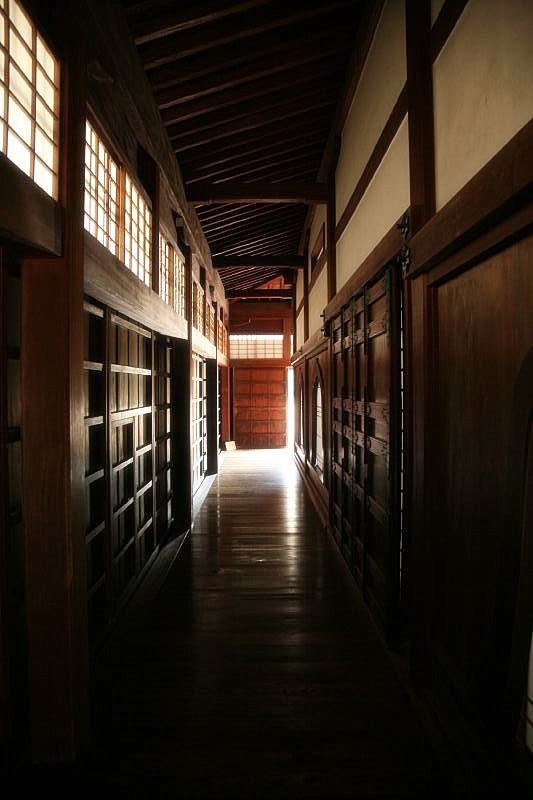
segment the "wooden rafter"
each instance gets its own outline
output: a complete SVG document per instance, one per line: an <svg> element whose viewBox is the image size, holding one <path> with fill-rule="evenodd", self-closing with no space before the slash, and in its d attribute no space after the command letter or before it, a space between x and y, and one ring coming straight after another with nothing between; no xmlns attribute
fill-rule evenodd
<svg viewBox="0 0 533 800"><path fill-rule="evenodd" d="M319 204L327 202L327 185L322 183L299 184L295 183L278 183L274 184L264 182L260 183L250 183L196 184L188 189L189 201L196 205L215 203L294 203Z"/></svg>
<svg viewBox="0 0 533 800"><path fill-rule="evenodd" d="M300 256L286 255L287 256L267 257L228 257L220 256L213 259L214 267L220 270L245 268L247 270L252 269L273 268L284 269L288 268L299 269L303 269L304 265L304 258Z"/></svg>

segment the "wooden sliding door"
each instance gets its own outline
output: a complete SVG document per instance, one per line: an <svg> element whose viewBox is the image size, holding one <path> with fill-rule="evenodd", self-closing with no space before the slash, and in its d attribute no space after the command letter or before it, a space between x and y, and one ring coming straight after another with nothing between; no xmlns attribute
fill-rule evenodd
<svg viewBox="0 0 533 800"><path fill-rule="evenodd" d="M234 434L237 447L245 449L282 448L287 447L287 367L260 365L234 366Z"/></svg>
<svg viewBox="0 0 533 800"><path fill-rule="evenodd" d="M87 515L86 548L89 633L91 640L96 640L128 596L171 525L172 473L170 393L171 389L171 346L168 340L98 305L85 302L85 438Z"/></svg>
<svg viewBox="0 0 533 800"><path fill-rule="evenodd" d="M332 321L333 354L332 463L331 487L334 534L375 617L390 635L396 623L400 585L401 522L400 517L401 424L401 308L400 275L397 267L390 267L381 277L364 286Z"/></svg>

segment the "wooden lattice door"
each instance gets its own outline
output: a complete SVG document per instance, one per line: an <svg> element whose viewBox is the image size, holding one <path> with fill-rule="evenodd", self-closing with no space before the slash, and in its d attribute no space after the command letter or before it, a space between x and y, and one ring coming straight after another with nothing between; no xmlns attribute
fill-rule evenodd
<svg viewBox="0 0 533 800"><path fill-rule="evenodd" d="M332 512L336 539L375 617L389 635L393 635L397 626L400 583L401 517L400 511L401 443L401 279L398 267L390 266L383 275L364 286L332 321L333 376L332 465Z"/></svg>

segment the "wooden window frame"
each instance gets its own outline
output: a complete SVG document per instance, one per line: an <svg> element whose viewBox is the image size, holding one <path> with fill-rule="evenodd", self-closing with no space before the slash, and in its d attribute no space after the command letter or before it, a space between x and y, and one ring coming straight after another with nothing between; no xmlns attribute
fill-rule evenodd
<svg viewBox="0 0 533 800"><path fill-rule="evenodd" d="M3 42L0 46L3 68L0 72L0 151L53 199L57 201L59 190L60 87L60 62L22 4L17 0L5 0L0 10L0 27L3 31ZM11 149L18 146L30 158L26 167ZM17 26L12 8L18 9L27 24ZM25 122L26 134L14 125L16 115ZM15 54L17 49L21 59L31 62L27 72ZM46 185L44 179L37 176L36 168L47 178ZM29 42L23 28L29 28ZM49 117L49 129L47 130L44 120ZM44 154L45 150L40 148L49 149L48 159ZM51 106L47 93L53 98ZM11 45L12 37L17 46Z"/></svg>

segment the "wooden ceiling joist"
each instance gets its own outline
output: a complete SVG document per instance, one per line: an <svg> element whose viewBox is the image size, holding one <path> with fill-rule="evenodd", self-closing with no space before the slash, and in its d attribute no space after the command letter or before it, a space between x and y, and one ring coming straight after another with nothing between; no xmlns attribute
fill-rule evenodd
<svg viewBox="0 0 533 800"><path fill-rule="evenodd" d="M214 267L221 270L246 268L246 270L255 269L273 268L282 269L303 269L305 265L303 256L285 255L273 257L266 256L262 257L230 257L220 256L213 258Z"/></svg>
<svg viewBox="0 0 533 800"><path fill-rule="evenodd" d="M331 42L342 36L342 20L335 13L320 20L321 24L317 27L315 19L306 22L294 29L289 28L271 31L253 38L253 47L239 48L232 44L214 47L191 56L182 62L169 63L149 71L148 76L152 86L156 90L172 85L177 85L210 74L212 82L217 85L217 77L221 70L245 64L251 61L261 60L266 63L274 63L282 60L292 48L320 49L326 35Z"/></svg>
<svg viewBox="0 0 533 800"><path fill-rule="evenodd" d="M303 4L291 13L287 13L288 6L285 0L250 10L246 14L242 14L237 20L219 19L204 25L186 30L180 30L157 40L138 45L139 54L146 70L172 61L179 60L212 47L228 44L254 37L261 33L295 25L307 19L320 16L346 5L349 0L332 0L328 3L311 3Z"/></svg>
<svg viewBox="0 0 533 800"><path fill-rule="evenodd" d="M195 184L188 189L188 199L195 205L218 203L288 203L323 204L327 202L328 194L328 188L326 183L308 183L300 184L295 182L285 183L273 183L261 182L254 183Z"/></svg>
<svg viewBox="0 0 533 800"><path fill-rule="evenodd" d="M237 290L229 290L226 294L226 299L258 299L265 300L269 299L284 300L292 300L292 288L288 289L259 289Z"/></svg>
<svg viewBox="0 0 533 800"><path fill-rule="evenodd" d="M305 40L299 48L286 47L287 52L277 53L277 57L266 59L262 58L219 70L215 82L210 72L193 80L181 81L166 86L154 92L157 105L162 109L172 106L185 103L246 84L256 82L280 74L333 55L338 51L338 38L343 33L337 29L331 29L328 36L324 35L320 48L314 48Z"/></svg>
<svg viewBox="0 0 533 800"><path fill-rule="evenodd" d="M200 97L183 103L171 105L161 111L161 116L165 125L183 122L196 117L214 112L220 109L235 106L252 99L256 102L258 98L271 94L276 94L285 89L295 86L303 87L308 84L312 87L316 86L317 81L338 72L338 67L332 59L322 59L312 66L297 67L284 73L259 80Z"/></svg>
<svg viewBox="0 0 533 800"><path fill-rule="evenodd" d="M131 21L130 25L137 45L144 43L185 30L202 25L267 4L271 0L241 0L241 2L232 2L221 5L218 0L209 0L205 2L197 2L190 6L173 3L170 10L150 11L133 16L133 12L130 10Z"/></svg>

